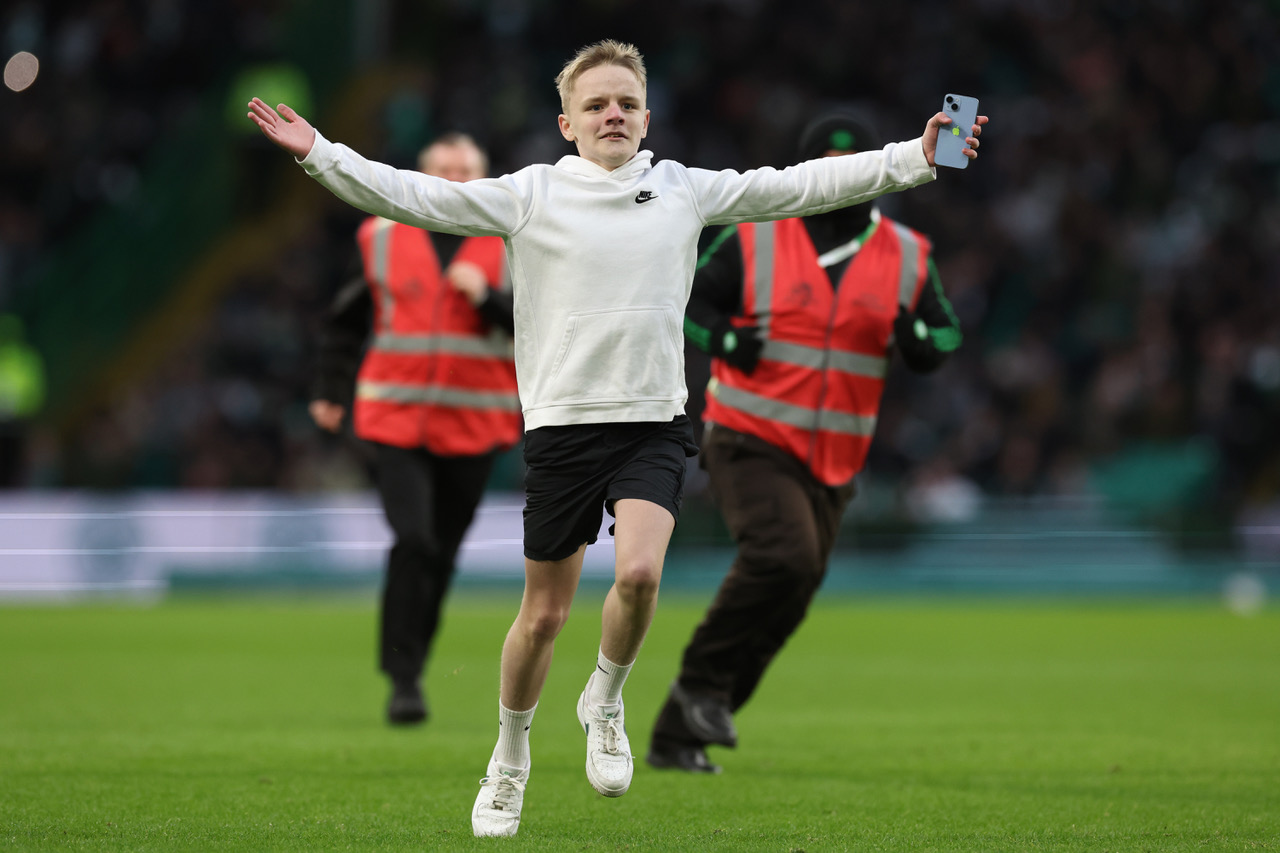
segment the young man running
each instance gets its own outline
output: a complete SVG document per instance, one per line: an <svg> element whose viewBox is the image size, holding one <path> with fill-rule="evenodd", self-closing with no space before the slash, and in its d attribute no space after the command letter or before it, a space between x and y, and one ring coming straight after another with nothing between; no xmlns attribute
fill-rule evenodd
<svg viewBox="0 0 1280 853"><path fill-rule="evenodd" d="M923 138L852 156L813 161L779 171L768 167L743 173L694 169L638 150L649 123L644 62L633 46L604 40L581 49L556 77L563 111L558 127L579 152L552 165L534 165L496 179L454 183L368 161L344 146L329 142L285 104L277 111L255 98L248 113L265 135L296 157L307 172L343 200L369 213L435 231L505 238L514 292L516 371L526 430L525 592L502 652L499 737L471 815L476 836L515 836L531 765L528 731L550 666L555 639L565 622L579 581L585 548L594 540L605 508L614 516L615 582L604 602L599 658L577 703L577 715L585 730L587 780L604 796L621 796L630 786L633 762L625 731L622 688L653 616L665 553L680 508L685 457L697 452L687 417L681 323L694 272L698 236L707 225L780 219L835 209L932 180L938 130L950 121L942 112L929 119ZM982 116L966 138L976 158Z"/></svg>

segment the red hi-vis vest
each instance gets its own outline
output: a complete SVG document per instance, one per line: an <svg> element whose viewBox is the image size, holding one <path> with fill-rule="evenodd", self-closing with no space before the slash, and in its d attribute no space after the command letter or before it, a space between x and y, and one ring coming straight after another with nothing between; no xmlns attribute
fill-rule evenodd
<svg viewBox="0 0 1280 853"><path fill-rule="evenodd" d="M737 226L744 264L743 316L733 319L736 326L759 326L765 342L756 369L749 376L720 359L713 359L703 420L763 439L802 461L820 482L833 487L849 483L863 466L873 436L887 369L893 322L902 304L913 310L928 274L929 241L919 233L884 217L847 266L839 285L834 291L803 223L798 219Z"/></svg>
<svg viewBox="0 0 1280 853"><path fill-rule="evenodd" d="M513 446L523 432L511 338L502 329L489 329L470 302L447 282L427 231L376 217L365 220L356 234L374 304L374 335L357 377L353 427L360 438L401 447L422 447L441 456L477 455ZM471 261L483 269L489 282L504 282L505 246L499 237L471 237L462 242L453 260Z"/></svg>

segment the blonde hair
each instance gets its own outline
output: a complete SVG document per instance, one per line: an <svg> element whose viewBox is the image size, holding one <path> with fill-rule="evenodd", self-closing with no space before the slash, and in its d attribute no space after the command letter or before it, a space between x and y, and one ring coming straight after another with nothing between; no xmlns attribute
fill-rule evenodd
<svg viewBox="0 0 1280 853"><path fill-rule="evenodd" d="M642 91L647 94L647 74L643 58L638 49L633 45L610 39L606 39L581 48L577 53L562 69L555 79L563 111L567 114L569 110L569 98L573 85L584 72L592 68L605 65L616 65L632 71L639 80Z"/></svg>

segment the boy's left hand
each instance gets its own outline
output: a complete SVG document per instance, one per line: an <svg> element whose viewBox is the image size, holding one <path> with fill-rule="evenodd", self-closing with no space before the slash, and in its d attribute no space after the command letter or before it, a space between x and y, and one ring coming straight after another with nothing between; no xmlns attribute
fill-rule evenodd
<svg viewBox="0 0 1280 853"><path fill-rule="evenodd" d="M944 113L940 111L933 116L927 124L923 138L923 150L930 167L936 167L935 157L938 135L942 127L951 123L952 119ZM978 155L977 149L980 144L978 138L981 134L982 128L989 120L988 116L981 115L976 117L976 122L971 129L973 135L964 139L969 148L962 153L971 160L976 159Z"/></svg>

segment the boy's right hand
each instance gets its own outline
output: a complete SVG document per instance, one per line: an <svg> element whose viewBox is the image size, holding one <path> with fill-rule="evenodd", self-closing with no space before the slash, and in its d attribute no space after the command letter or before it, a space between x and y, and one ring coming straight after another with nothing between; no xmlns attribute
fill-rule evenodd
<svg viewBox="0 0 1280 853"><path fill-rule="evenodd" d="M266 137L299 160L305 158L312 148L315 138L315 130L303 117L285 104L279 104L279 113L255 96L248 104L249 110L248 116L260 129Z"/></svg>

